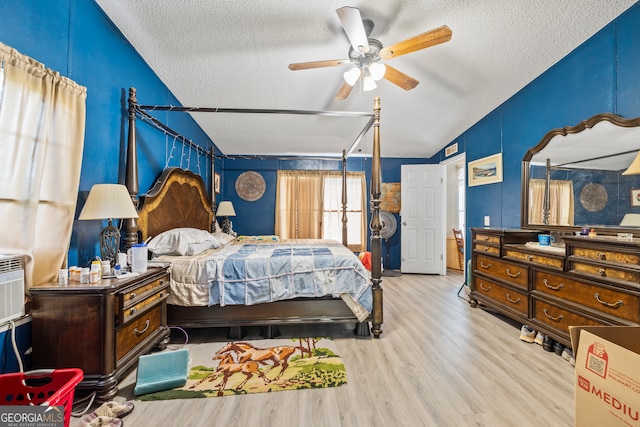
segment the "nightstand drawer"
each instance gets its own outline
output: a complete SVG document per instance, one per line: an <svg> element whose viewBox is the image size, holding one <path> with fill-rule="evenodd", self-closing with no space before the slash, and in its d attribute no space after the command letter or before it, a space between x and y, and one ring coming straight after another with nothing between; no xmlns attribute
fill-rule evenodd
<svg viewBox="0 0 640 427"><path fill-rule="evenodd" d="M166 274L151 281L141 283L134 287L130 287L118 294L119 300L119 314L121 314L121 324L125 324L131 319L149 309L153 306L158 304L168 297L169 293L169 275Z"/></svg>
<svg viewBox="0 0 640 427"><path fill-rule="evenodd" d="M578 246L572 248L572 253L569 255L575 255L575 256L588 258L599 261L611 263L626 264L636 265L640 264L640 255L636 253L631 253L619 252L608 250L603 250L577 247Z"/></svg>
<svg viewBox="0 0 640 427"><path fill-rule="evenodd" d="M492 254L498 256L500 255L500 247L488 246L481 244L475 243L474 245L474 249L475 251L479 251L485 253Z"/></svg>
<svg viewBox="0 0 640 427"><path fill-rule="evenodd" d="M158 304L155 308L127 324L116 332L116 360L120 359L139 344L146 340L150 336L162 325L162 306Z"/></svg>

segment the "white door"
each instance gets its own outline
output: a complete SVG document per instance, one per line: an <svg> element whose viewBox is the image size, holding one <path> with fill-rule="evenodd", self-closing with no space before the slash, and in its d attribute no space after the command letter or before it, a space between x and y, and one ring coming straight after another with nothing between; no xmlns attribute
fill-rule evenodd
<svg viewBox="0 0 640 427"><path fill-rule="evenodd" d="M446 211L445 167L440 165L401 165L401 273L446 274L446 261L444 253L446 238L444 227Z"/></svg>

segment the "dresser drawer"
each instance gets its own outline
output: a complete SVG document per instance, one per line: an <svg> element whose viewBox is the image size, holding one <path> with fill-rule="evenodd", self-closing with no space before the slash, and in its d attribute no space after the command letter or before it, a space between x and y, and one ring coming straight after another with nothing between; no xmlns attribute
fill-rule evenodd
<svg viewBox="0 0 640 427"><path fill-rule="evenodd" d="M475 267L477 271L490 276L501 279L514 285L523 288L523 290L527 290L528 286L528 267L493 258L477 255Z"/></svg>
<svg viewBox="0 0 640 427"><path fill-rule="evenodd" d="M500 236L498 235L486 234L480 233L476 233L474 242L481 243L481 242L499 245L500 243Z"/></svg>
<svg viewBox="0 0 640 427"><path fill-rule="evenodd" d="M596 280L607 280L616 281L637 288L640 281L640 270L635 270L627 269L622 266L619 267L613 264L594 264L575 259L573 257L569 259L569 270L573 272L581 273L592 277Z"/></svg>
<svg viewBox="0 0 640 427"><path fill-rule="evenodd" d="M640 254L620 252L605 249L603 250L573 246L570 255L587 258L604 262L613 263L637 265L640 264Z"/></svg>
<svg viewBox="0 0 640 427"><path fill-rule="evenodd" d="M640 324L640 296L572 279L565 276L564 277L550 273L534 270L534 275L533 286L536 291L562 299L574 302L599 311L608 315L612 315L617 317L635 322Z"/></svg>
<svg viewBox="0 0 640 427"><path fill-rule="evenodd" d="M533 320L543 323L555 329L560 333L568 337L569 335L569 326L604 326L611 325L573 312L567 309L538 299L533 296Z"/></svg>
<svg viewBox="0 0 640 427"><path fill-rule="evenodd" d="M156 331L162 324L162 306L158 305L143 315L135 319L121 328L116 333L116 360L119 360L138 345L144 341Z"/></svg>
<svg viewBox="0 0 640 427"><path fill-rule="evenodd" d="M529 252L525 252L514 249L509 248L505 248L503 256L521 260L525 261L530 263L557 269L562 271L564 262L564 256L559 257L555 257L548 255L540 253Z"/></svg>
<svg viewBox="0 0 640 427"><path fill-rule="evenodd" d="M489 246L481 244L476 243L475 245L474 243L474 250L477 251L484 253L492 254L498 256L500 255L500 249L499 247Z"/></svg>
<svg viewBox="0 0 640 427"><path fill-rule="evenodd" d="M528 313L528 298L526 294L504 287L482 277L474 276L474 290L478 293L494 301L511 309L519 312L526 316Z"/></svg>

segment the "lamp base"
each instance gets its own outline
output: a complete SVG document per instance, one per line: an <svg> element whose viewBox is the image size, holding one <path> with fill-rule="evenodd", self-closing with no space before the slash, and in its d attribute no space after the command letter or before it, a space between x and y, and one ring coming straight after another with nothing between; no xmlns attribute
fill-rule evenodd
<svg viewBox="0 0 640 427"><path fill-rule="evenodd" d="M221 228L224 233L232 235L236 235L236 234L232 229L232 223L230 219L229 221L229 218L225 216L222 220L220 224Z"/></svg>
<svg viewBox="0 0 640 427"><path fill-rule="evenodd" d="M109 260L113 268L115 263L120 244L120 233L118 229L112 225L112 220L108 219L108 225L100 232L100 245L101 259L105 261Z"/></svg>

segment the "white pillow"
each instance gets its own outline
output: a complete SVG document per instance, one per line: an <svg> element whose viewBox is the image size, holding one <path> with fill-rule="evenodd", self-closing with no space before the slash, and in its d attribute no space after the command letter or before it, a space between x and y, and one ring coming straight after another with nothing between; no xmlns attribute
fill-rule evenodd
<svg viewBox="0 0 640 427"><path fill-rule="evenodd" d="M162 233L152 239L148 244L148 248L155 256L166 255L186 255L188 256L195 255L210 248L216 248L220 246L220 242L215 237L205 230L190 228L176 228Z"/></svg>
<svg viewBox="0 0 640 427"><path fill-rule="evenodd" d="M218 231L212 234L218 240L221 245L225 245L230 242L236 239L236 237L232 235L225 233L221 231Z"/></svg>

